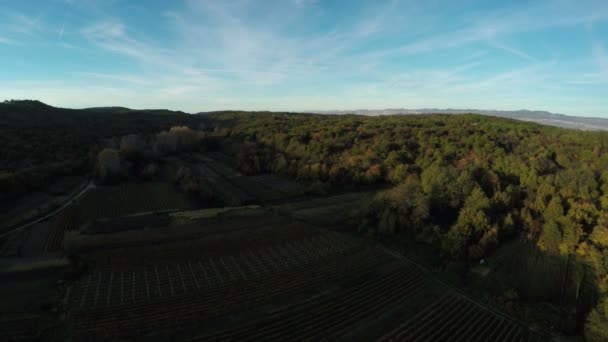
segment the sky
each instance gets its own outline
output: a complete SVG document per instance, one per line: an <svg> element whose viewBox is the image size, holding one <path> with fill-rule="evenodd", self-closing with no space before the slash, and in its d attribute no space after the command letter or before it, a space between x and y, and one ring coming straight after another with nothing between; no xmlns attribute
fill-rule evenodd
<svg viewBox="0 0 608 342"><path fill-rule="evenodd" d="M317 0L145 0L0 0L0 99L37 99L52 105L73 108L100 106L124 106L134 108L166 108L191 112L228 109L296 111L400 108L464 108L510 110L545 110L572 115L608 117L608 0L538 0L534 1L454 0L368 0L331 1Z"/></svg>

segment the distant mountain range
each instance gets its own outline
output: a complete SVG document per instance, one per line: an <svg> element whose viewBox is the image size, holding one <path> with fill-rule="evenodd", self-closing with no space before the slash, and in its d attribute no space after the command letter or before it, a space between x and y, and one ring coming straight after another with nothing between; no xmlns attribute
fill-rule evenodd
<svg viewBox="0 0 608 342"><path fill-rule="evenodd" d="M444 114L465 114L469 113L508 118L565 128L584 130L608 130L608 119L604 118L571 116L543 111L520 110L514 111L466 109L439 109L435 108L411 109L398 108L394 109L370 110L365 109L355 110L330 110L310 111L306 113L331 114L352 114L373 116L382 115ZM70 116L86 113L98 115L111 114L118 114L141 115L147 114L162 115L183 115L188 114L183 112L159 109L135 110L123 107L101 107L87 108L78 110L72 109L53 107L36 100L13 100L0 102L0 118L6 120L10 118L17 121L46 120L50 114L56 121L58 112ZM202 112L197 114L206 114Z"/></svg>
<svg viewBox="0 0 608 342"><path fill-rule="evenodd" d="M565 128L584 130L608 130L608 119L592 117L582 117L559 114L543 111L520 110L514 111L488 110L464 109L437 109L433 108L417 109L406 109L401 108L397 109L368 110L336 111L314 111L314 113L325 114L349 114L368 115L372 116L379 115L394 115L399 114L403 115L420 114L463 114L470 113L509 118L518 120L535 122L541 124Z"/></svg>

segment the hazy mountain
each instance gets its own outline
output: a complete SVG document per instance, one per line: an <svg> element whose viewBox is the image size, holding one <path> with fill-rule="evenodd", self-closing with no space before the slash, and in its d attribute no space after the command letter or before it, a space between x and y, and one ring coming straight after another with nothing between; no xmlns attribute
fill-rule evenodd
<svg viewBox="0 0 608 342"><path fill-rule="evenodd" d="M515 111L487 110L465 109L438 109L434 108L416 109L406 109L401 108L397 109L370 110L336 111L315 111L315 113L328 114L341 114L378 115L388 115L401 114L405 115L412 114L458 114L471 113L515 119L534 122L546 125L583 130L608 130L608 119L591 117L585 117L571 116L543 111L519 110Z"/></svg>

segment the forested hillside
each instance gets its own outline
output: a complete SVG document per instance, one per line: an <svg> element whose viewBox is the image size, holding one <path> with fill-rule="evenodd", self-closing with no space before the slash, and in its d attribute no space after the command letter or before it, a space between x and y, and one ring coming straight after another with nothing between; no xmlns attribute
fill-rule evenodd
<svg viewBox="0 0 608 342"><path fill-rule="evenodd" d="M472 115L440 115L376 117L229 113L217 113L210 116L226 131L226 136L239 146L234 148L242 170L249 173L272 172L322 184L329 187L393 184L391 188L378 194L365 210L366 219L360 229L378 229L380 233L392 235L407 230L415 233L420 239L436 245L447 258L478 260L489 254L503 242L512 239L524 239L532 243L545 254L573 258L595 269L598 292L606 294L608 288L608 134L559 129L511 120ZM591 314L587 327L588 335L605 334L608 305L604 299Z"/></svg>
<svg viewBox="0 0 608 342"><path fill-rule="evenodd" d="M44 188L60 177L73 174L86 174L92 170L96 155L107 140L129 134L153 134L176 125L186 124L196 127L202 119L179 112L164 110L133 110L122 108L97 108L78 110L51 107L38 101L6 101L0 104L0 200L13 199L21 195Z"/></svg>

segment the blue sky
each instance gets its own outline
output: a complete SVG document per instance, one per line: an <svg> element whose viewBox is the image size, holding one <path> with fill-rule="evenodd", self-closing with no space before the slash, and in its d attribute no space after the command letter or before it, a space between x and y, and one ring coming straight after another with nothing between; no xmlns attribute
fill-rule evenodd
<svg viewBox="0 0 608 342"><path fill-rule="evenodd" d="M71 107L118 105L136 108L169 108L192 112L220 109L285 110L416 108L537 109L576 115L608 117L608 0L505 1L439 0L416 1L228 0L144 1L110 0L0 0L0 99L37 99L53 105Z"/></svg>

